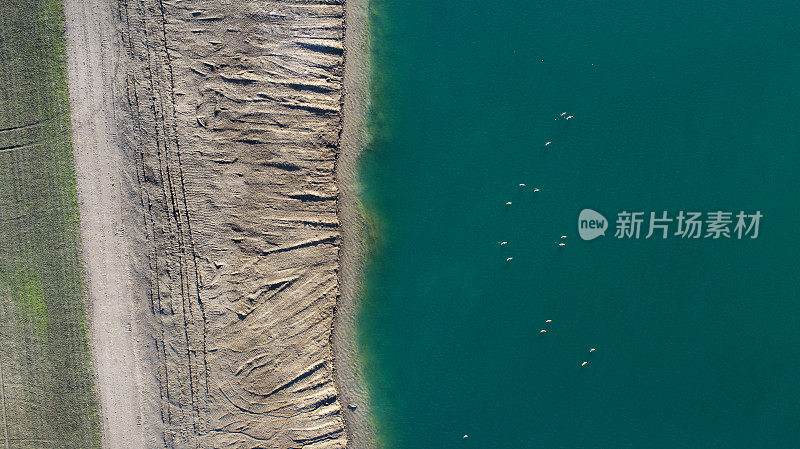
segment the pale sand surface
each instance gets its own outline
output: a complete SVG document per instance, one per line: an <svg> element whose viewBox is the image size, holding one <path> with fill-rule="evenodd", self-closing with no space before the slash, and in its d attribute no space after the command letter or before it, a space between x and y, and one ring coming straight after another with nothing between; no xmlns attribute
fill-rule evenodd
<svg viewBox="0 0 800 449"><path fill-rule="evenodd" d="M320 3L220 1L119 3L111 0L67 1L68 63L85 266L89 293L92 344L105 447L222 447L329 448L369 446L368 406L357 376L353 325L361 249L354 185L355 159L366 138L360 128L366 100L365 71L358 69L356 53L363 48L365 5L348 6L347 76L343 82L343 5ZM335 337L331 333L336 300L340 303ZM341 120L341 109L354 111L352 119ZM352 414L341 406L352 402L360 406ZM341 100L342 83L354 93ZM339 360L334 374L333 340Z"/></svg>
<svg viewBox="0 0 800 449"><path fill-rule="evenodd" d="M101 413L101 425L104 448L158 448L156 435L161 434L160 406L154 399L159 397L158 380L153 371L156 360L152 340L142 328L146 323L142 318L147 313L136 300L142 293L143 287L134 285L132 245L136 243L130 233L132 227L123 221L131 218L129 197L132 190L130 178L116 123L124 115L116 99L120 95L114 82L119 73L123 56L119 50L113 5L107 0L64 0L72 128L81 220L82 256L85 267L90 319L90 342L93 352L96 390Z"/></svg>
<svg viewBox="0 0 800 449"><path fill-rule="evenodd" d="M345 46L343 113L343 127L336 169L336 181L339 187L339 216L341 224L342 240L340 251L340 283L341 293L337 308L333 341L336 364L335 377L343 404L347 405L344 410L350 448L371 448L376 446L368 393L360 370L357 328L358 310L362 284L362 275L367 249L364 239L365 223L359 200L358 173L358 160L369 139L366 123L369 109L369 57L368 0L347 0L346 7L344 48Z"/></svg>

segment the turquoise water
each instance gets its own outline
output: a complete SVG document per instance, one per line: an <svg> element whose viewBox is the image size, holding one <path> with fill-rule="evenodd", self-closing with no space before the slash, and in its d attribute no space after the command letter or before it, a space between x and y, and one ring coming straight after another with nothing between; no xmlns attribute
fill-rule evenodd
<svg viewBox="0 0 800 449"><path fill-rule="evenodd" d="M365 198L377 217L380 242L372 258L360 322L378 429L387 448L800 448L800 306L798 211L800 156L800 4L795 2L599 1L381 1L375 5L375 140L364 163ZM622 210L676 214L682 211L762 211L758 239L614 239L615 215ZM577 215L584 208L596 209L613 222L607 236L586 242L577 237ZM573 120L553 120L566 110Z"/></svg>

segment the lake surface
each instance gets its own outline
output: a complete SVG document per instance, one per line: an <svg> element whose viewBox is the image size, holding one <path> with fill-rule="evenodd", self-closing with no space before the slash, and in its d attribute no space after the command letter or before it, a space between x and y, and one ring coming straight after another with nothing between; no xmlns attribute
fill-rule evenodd
<svg viewBox="0 0 800 449"><path fill-rule="evenodd" d="M379 433L386 448L800 448L800 300L798 223L800 154L800 2L641 2L420 1L381 0L374 5L375 87L374 142L363 162L364 197L375 217L378 244L372 255L361 317L361 335ZM673 218L681 211L732 211L731 238L680 238L674 221L665 240L659 231L646 240L650 211ZM595 209L611 222L605 236L586 242L578 237L578 213L585 208ZM618 212L645 212L640 239L614 237ZM738 238L734 232L738 212L762 213L758 238Z"/></svg>

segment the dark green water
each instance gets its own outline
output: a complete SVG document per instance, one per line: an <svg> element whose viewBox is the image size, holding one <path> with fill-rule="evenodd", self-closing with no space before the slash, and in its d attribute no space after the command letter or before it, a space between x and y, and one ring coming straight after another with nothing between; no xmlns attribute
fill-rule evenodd
<svg viewBox="0 0 800 449"><path fill-rule="evenodd" d="M376 137L364 164L365 198L379 218L381 242L370 267L361 328L379 431L387 448L800 448L800 305L798 214L800 183L800 4L796 2L598 1L381 1L374 5ZM614 239L614 220L618 211L762 211L758 239ZM577 216L582 208L593 208L613 221L607 235L587 243L577 236ZM553 120L564 110L575 119ZM567 233L567 247L555 245Z"/></svg>

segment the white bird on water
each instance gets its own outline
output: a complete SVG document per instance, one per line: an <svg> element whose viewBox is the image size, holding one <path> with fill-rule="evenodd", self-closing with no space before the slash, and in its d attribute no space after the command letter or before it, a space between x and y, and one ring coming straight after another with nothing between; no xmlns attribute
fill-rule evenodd
<svg viewBox="0 0 800 449"><path fill-rule="evenodd" d="M500 241L500 246L504 246L507 245L508 242L506 241L502 241L501 243Z"/></svg>
<svg viewBox="0 0 800 449"><path fill-rule="evenodd" d="M581 363L581 367L583 367L587 365L588 363L589 362L585 361Z"/></svg>
<svg viewBox="0 0 800 449"><path fill-rule="evenodd" d="M551 141L547 141L545 144L545 147L549 146L552 142Z"/></svg>
<svg viewBox="0 0 800 449"><path fill-rule="evenodd" d="M512 205L512 202L510 201L505 203L507 207L508 206Z"/></svg>
<svg viewBox="0 0 800 449"><path fill-rule="evenodd" d="M463 439L465 439L469 438L469 435L465 434L464 436L463 434Z"/></svg>
<svg viewBox="0 0 800 449"><path fill-rule="evenodd" d="M548 319L544 322L547 323L548 323L548 324L552 322L552 319Z"/></svg>
<svg viewBox="0 0 800 449"><path fill-rule="evenodd" d="M561 239L566 239L567 237L567 235L563 235L562 234Z"/></svg>
<svg viewBox="0 0 800 449"><path fill-rule="evenodd" d="M559 115L562 117L563 117L567 114L566 110L565 112L563 112Z"/></svg>
<svg viewBox="0 0 800 449"><path fill-rule="evenodd" d="M569 115L571 116L568 116L567 115L566 120L569 120L573 118L575 116Z"/></svg>
<svg viewBox="0 0 800 449"><path fill-rule="evenodd" d="M521 184L520 182L519 187L522 188L526 187L526 184L522 183Z"/></svg>
<svg viewBox="0 0 800 449"><path fill-rule="evenodd" d="M540 192L540 189L538 188L536 188L532 191L536 192Z"/></svg>
<svg viewBox="0 0 800 449"><path fill-rule="evenodd" d="M562 243L557 244L559 245L557 246L562 247L566 246L566 244L562 242Z"/></svg>
<svg viewBox="0 0 800 449"><path fill-rule="evenodd" d="M540 333L545 333L548 331L544 329L542 329L541 328Z"/></svg>
<svg viewBox="0 0 800 449"><path fill-rule="evenodd" d="M506 262L511 262L513 259L513 257L510 257L506 259Z"/></svg>
<svg viewBox="0 0 800 449"><path fill-rule="evenodd" d="M591 353L596 351L596 348L592 348L588 351Z"/></svg>

